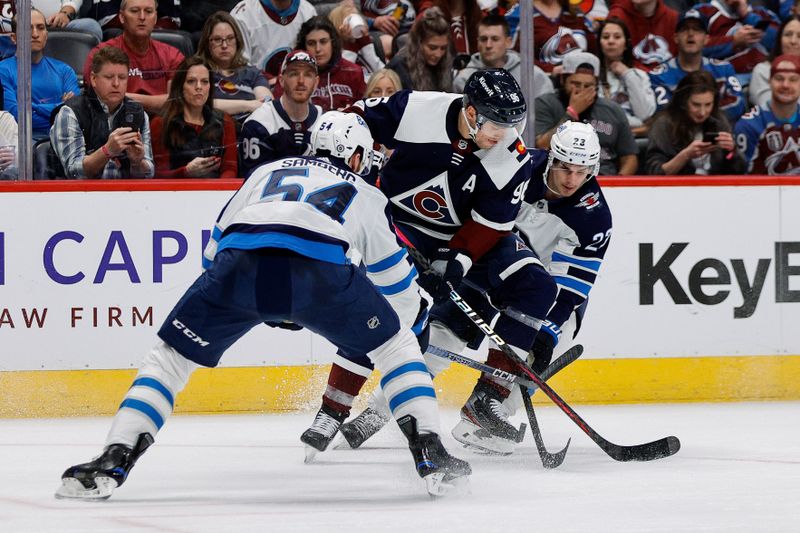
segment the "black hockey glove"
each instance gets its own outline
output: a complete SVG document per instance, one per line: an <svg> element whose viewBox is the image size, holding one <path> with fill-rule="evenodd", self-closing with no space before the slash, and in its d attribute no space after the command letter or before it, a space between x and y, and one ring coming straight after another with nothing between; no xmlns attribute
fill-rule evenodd
<svg viewBox="0 0 800 533"><path fill-rule="evenodd" d="M436 304L448 298L450 291L449 283L456 289L466 273L472 265L472 261L467 254L460 250L447 248L440 248L431 264L431 270L421 276L420 283L431 295Z"/></svg>
<svg viewBox="0 0 800 533"><path fill-rule="evenodd" d="M557 343L561 333L560 328L551 322L546 320L542 324L535 338L530 352L528 356L528 364L537 374L541 374L549 365L552 359L554 348Z"/></svg>

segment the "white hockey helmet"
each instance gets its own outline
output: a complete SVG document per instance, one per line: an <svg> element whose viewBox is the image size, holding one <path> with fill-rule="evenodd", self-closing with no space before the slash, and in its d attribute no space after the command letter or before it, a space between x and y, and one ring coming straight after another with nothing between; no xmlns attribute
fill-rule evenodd
<svg viewBox="0 0 800 533"><path fill-rule="evenodd" d="M353 155L360 149L362 157L359 168L352 170L362 176L369 174L374 159L373 150L374 142L370 131L362 117L353 113L344 113L337 111L329 111L321 116L311 134L310 144L314 154L320 156L327 156L343 160L348 163Z"/></svg>
<svg viewBox="0 0 800 533"><path fill-rule="evenodd" d="M548 182L549 172L555 160L574 165L588 166L587 180L598 175L600 168L600 157L601 149L599 139L595 130L590 124L568 121L560 125L551 137L548 161L543 178L548 188L550 188Z"/></svg>

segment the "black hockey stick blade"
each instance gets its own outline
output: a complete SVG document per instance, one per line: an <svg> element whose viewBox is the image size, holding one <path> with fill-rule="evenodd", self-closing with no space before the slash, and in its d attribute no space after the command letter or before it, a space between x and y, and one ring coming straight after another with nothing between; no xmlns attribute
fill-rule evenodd
<svg viewBox="0 0 800 533"><path fill-rule="evenodd" d="M520 384L520 392L522 396L529 422L530 429L540 458L544 467L548 469L552 469L556 468L562 464L568 449L571 442L571 437L568 441L565 447L560 451L556 453L551 453L546 449L536 417L531 400L526 387Z"/></svg>
<svg viewBox="0 0 800 533"><path fill-rule="evenodd" d="M668 436L649 443L630 446L623 446L614 444L607 441L603 443L595 441L609 456L616 460L621 462L642 461L649 461L668 457L674 455L680 450L681 444L679 439L674 436Z"/></svg>

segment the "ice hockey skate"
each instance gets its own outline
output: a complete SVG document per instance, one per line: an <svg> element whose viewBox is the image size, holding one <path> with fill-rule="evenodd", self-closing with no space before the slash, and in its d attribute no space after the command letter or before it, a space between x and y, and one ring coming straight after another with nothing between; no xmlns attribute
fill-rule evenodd
<svg viewBox="0 0 800 533"><path fill-rule="evenodd" d="M323 404L316 416L311 426L301 435L300 439L305 445L305 463L311 463L319 452L325 451L341 427L343 422L347 415L338 413Z"/></svg>
<svg viewBox="0 0 800 533"><path fill-rule="evenodd" d="M491 386L479 382L472 394L461 410L461 420L451 432L454 438L466 447L482 453L505 455L513 453L516 444L523 441L526 426L523 422L517 430L508 420L509 415L502 403L501 399Z"/></svg>
<svg viewBox="0 0 800 533"><path fill-rule="evenodd" d="M133 448L122 444L113 444L107 447L100 456L88 463L73 466L67 469L62 476L62 485L55 493L56 498L65 499L103 500L109 498L115 489L123 484L137 460L154 441L152 436L148 433L142 433Z"/></svg>
<svg viewBox="0 0 800 533"><path fill-rule="evenodd" d="M353 420L345 423L341 426L340 430L343 440L336 445L337 448L346 448L357 449L367 440L384 427L390 419L371 407L368 407Z"/></svg>
<svg viewBox="0 0 800 533"><path fill-rule="evenodd" d="M472 474L470 465L465 461L451 456L443 446L438 435L434 433L426 433L420 434L417 429L416 419L409 414L396 421L409 441L409 448L413 456L418 474L425 482L427 491L433 498L456 492L466 492L468 488L468 476Z"/></svg>

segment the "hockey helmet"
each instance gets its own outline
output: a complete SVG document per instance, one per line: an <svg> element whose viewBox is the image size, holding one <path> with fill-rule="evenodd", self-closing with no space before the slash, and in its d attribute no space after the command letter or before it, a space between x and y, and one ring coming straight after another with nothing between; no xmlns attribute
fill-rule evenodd
<svg viewBox="0 0 800 533"><path fill-rule="evenodd" d="M476 109L478 117L477 124L478 129L488 120L500 126L507 127L514 126L519 129L525 122L527 111L525 99L520 86L511 74L503 68L475 71L467 81L464 88L463 107L472 106Z"/></svg>
<svg viewBox="0 0 800 533"><path fill-rule="evenodd" d="M370 131L362 117L353 113L344 113L337 111L329 111L321 116L311 134L310 144L315 155L326 156L343 160L347 163L360 148L362 156L359 168L351 170L363 176L369 174L374 159L373 150L374 142Z"/></svg>
<svg viewBox="0 0 800 533"><path fill-rule="evenodd" d="M600 168L600 158L601 148L598 136L594 128L589 124L571 121L566 121L559 126L551 138L548 161L543 178L548 189L550 188L548 181L549 173L554 161L558 160L564 163L587 167L587 180L598 175Z"/></svg>

